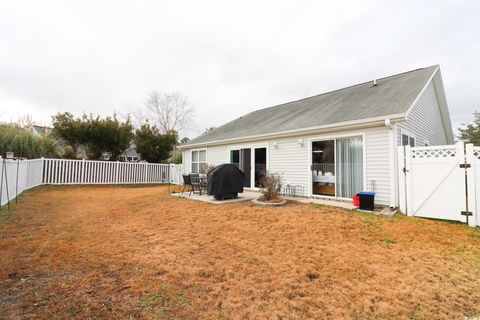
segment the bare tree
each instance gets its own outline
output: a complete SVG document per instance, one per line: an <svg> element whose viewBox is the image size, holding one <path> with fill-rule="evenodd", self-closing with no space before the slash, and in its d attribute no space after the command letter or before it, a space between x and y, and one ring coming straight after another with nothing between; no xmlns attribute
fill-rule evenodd
<svg viewBox="0 0 480 320"><path fill-rule="evenodd" d="M187 128L191 123L193 119L194 107L190 102L187 97L175 92L173 93L161 94L157 91L152 91L148 96L145 105L150 114L152 119L152 123L156 124L162 132L168 132L174 130L178 132Z"/></svg>
<svg viewBox="0 0 480 320"><path fill-rule="evenodd" d="M130 106L126 106L124 110L118 113L119 119L120 119L126 122L128 118L131 122L132 126L136 129L141 127L141 125L151 122L148 119L152 117L151 116L150 112L144 107L134 106L136 105L132 105Z"/></svg>

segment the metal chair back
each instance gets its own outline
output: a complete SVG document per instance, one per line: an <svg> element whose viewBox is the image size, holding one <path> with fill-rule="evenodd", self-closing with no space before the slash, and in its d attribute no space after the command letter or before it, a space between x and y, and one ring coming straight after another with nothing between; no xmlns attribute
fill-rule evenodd
<svg viewBox="0 0 480 320"><path fill-rule="evenodd" d="M191 186L192 184L191 178L189 174L182 174L184 185L188 185Z"/></svg>
<svg viewBox="0 0 480 320"><path fill-rule="evenodd" d="M198 173L191 173L190 175L190 179L191 183L195 184L196 182L198 185L200 178Z"/></svg>

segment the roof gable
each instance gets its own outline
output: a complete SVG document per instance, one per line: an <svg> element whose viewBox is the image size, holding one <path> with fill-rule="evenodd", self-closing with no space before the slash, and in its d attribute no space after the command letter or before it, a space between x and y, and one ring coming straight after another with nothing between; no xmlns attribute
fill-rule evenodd
<svg viewBox="0 0 480 320"><path fill-rule="evenodd" d="M184 146L234 139L256 135L270 134L297 129L308 128L350 121L360 121L366 119L406 113L409 108L436 71L439 66L432 66L378 79L375 87L371 81L272 107L254 111L187 142Z"/></svg>

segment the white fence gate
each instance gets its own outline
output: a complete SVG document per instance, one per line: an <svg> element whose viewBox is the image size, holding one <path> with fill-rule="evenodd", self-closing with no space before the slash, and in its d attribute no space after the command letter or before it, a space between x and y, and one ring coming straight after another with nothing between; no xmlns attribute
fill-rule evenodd
<svg viewBox="0 0 480 320"><path fill-rule="evenodd" d="M404 146L398 148L399 178L399 194L400 210L410 216L416 216L465 222L474 227L480 222L476 207L480 207L480 197L476 190L480 190L480 149L469 144L465 147L462 142L456 145L417 147Z"/></svg>
<svg viewBox="0 0 480 320"><path fill-rule="evenodd" d="M0 205L3 205L12 200L18 195L24 191L33 187L44 184L140 184L163 183L182 184L182 166L173 164L131 163L102 161L80 160L53 159L14 160L4 159L0 158Z"/></svg>

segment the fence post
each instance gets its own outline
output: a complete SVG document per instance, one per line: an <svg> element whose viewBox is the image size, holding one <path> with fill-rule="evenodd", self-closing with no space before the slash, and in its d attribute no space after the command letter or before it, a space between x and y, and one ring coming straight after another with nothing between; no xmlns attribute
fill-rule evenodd
<svg viewBox="0 0 480 320"><path fill-rule="evenodd" d="M10 210L10 204L9 187L8 178L7 163L5 157L2 161L3 165L2 170L2 177L0 181L0 183L3 187L3 177L4 177L3 173L5 173L5 188L7 200L7 205L9 212ZM0 187L0 209L1 207L1 200L2 190Z"/></svg>
<svg viewBox="0 0 480 320"><path fill-rule="evenodd" d="M414 210L413 203L413 197L411 177L412 177L411 171L412 169L411 165L412 153L411 146L407 145L406 147L405 145L405 170L406 190L405 194L406 206L406 212L408 216L412 216L414 215L413 208Z"/></svg>
<svg viewBox="0 0 480 320"><path fill-rule="evenodd" d="M466 187L467 189L467 195L468 211L472 212L472 216L469 216L468 222L469 226L473 227L477 227L478 217L478 213L476 205L476 194L475 175L476 177L475 166L474 148L473 144L465 144L465 157L466 163L470 165L470 167L466 169L467 179Z"/></svg>
<svg viewBox="0 0 480 320"><path fill-rule="evenodd" d="M401 212L406 213L406 182L404 168L405 170L405 147L403 146L399 146L398 148L397 146L398 154L398 166L397 171L398 178L397 180L398 184L399 200L398 198L399 204L399 208Z"/></svg>
<svg viewBox="0 0 480 320"><path fill-rule="evenodd" d="M119 161L117 160L115 168L115 184L118 184L119 170Z"/></svg>
<svg viewBox="0 0 480 320"><path fill-rule="evenodd" d="M85 159L82 159L81 174L81 184L84 184L85 182Z"/></svg>
<svg viewBox="0 0 480 320"><path fill-rule="evenodd" d="M15 203L18 204L18 186L19 172L19 168L20 160L21 159L17 158L17 164L16 177L16 181L15 198Z"/></svg>
<svg viewBox="0 0 480 320"><path fill-rule="evenodd" d="M3 187L3 183L4 165L4 160L1 155L0 158L0 164L1 168L0 173L1 176L0 181L0 212L1 210L2 205Z"/></svg>
<svg viewBox="0 0 480 320"><path fill-rule="evenodd" d="M143 183L147 183L147 171L148 163L144 163L144 172Z"/></svg>
<svg viewBox="0 0 480 320"><path fill-rule="evenodd" d="M46 181L45 174L45 161L44 157L41 157L41 184L45 184L45 179ZM30 171L28 169L28 175ZM27 167L30 169L30 166Z"/></svg>
<svg viewBox="0 0 480 320"><path fill-rule="evenodd" d="M26 160L27 166L27 170L26 168L27 173L25 175L25 189L28 189L28 187L30 184L28 180L28 178L30 175L30 164L29 160ZM42 172L42 184L43 182L43 170Z"/></svg>

